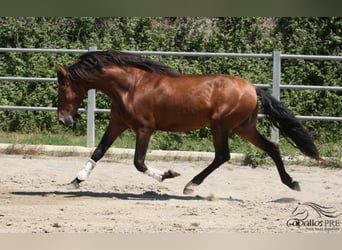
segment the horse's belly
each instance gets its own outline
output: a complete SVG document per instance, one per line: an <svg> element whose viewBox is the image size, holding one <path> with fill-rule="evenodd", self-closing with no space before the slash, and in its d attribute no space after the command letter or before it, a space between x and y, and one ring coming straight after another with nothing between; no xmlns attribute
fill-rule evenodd
<svg viewBox="0 0 342 250"><path fill-rule="evenodd" d="M210 122L209 115L205 113L199 114L193 114L187 113L183 114L179 112L175 112L177 113L169 114L168 116L164 116L160 117L157 122L156 127L158 130L168 131L181 132L185 132L194 130L206 127L210 125Z"/></svg>

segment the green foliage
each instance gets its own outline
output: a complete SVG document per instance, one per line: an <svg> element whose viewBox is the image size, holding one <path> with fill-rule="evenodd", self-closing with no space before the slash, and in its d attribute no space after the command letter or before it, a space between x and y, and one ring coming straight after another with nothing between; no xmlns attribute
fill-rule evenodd
<svg viewBox="0 0 342 250"><path fill-rule="evenodd" d="M213 151L213 146L211 140L206 137L201 138L197 137L193 137L191 134L177 133L170 133L158 131L153 134L151 139L149 148L153 149L164 150L170 150L193 151Z"/></svg>
<svg viewBox="0 0 342 250"><path fill-rule="evenodd" d="M245 151L246 156L244 160L243 165L251 166L251 167L255 168L262 165L266 163L266 158L267 156L265 152L263 151L258 150L255 148L250 147L252 146L248 146L247 149L246 153Z"/></svg>
<svg viewBox="0 0 342 250"><path fill-rule="evenodd" d="M0 47L47 48L87 48L94 45L101 49L130 50L192 51L217 52L268 53L278 49L285 54L308 54L341 55L342 29L342 17L318 18L270 18L248 17L244 18L232 17L221 18L177 17L110 17L106 18L84 17L0 17ZM153 59L160 60L181 72L203 74L222 73L242 76L255 83L270 83L272 79L272 61L267 59L227 58L183 57L164 57L152 56ZM0 53L0 76L11 76L56 77L56 64L68 65L74 61L78 55L70 54L15 53ZM300 84L341 86L342 78L341 61L324 61L282 60L282 84ZM86 120L84 115L73 128L66 129L59 126L54 113L46 112L0 111L0 130L7 132L20 132L29 133L38 131L56 133L63 131L71 131L83 136L86 132ZM342 116L342 96L340 92L287 90L281 92L282 101L297 114L310 115ZM0 82L0 105L37 106L48 106L55 107L57 91L55 83ZM340 122L327 122L311 121L304 124L319 142L342 140ZM184 142L183 136L192 138L198 142L211 136L209 129L202 129L185 135L171 134L159 134L153 141L159 148L176 149ZM108 123L108 114L96 114L96 129L103 130ZM109 98L102 94L97 94L97 108L110 108ZM268 125L262 121L260 129L269 134Z"/></svg>

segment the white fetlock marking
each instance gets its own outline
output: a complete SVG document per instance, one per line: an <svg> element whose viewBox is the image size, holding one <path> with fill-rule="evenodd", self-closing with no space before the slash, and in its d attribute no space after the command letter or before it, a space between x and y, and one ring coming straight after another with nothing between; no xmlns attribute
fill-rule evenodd
<svg viewBox="0 0 342 250"><path fill-rule="evenodd" d="M91 159L89 159L81 171L78 172L77 177L78 179L82 181L86 180L89 175L95 166L96 164L96 162Z"/></svg>
<svg viewBox="0 0 342 250"><path fill-rule="evenodd" d="M165 173L162 171L157 169L151 168L150 167L143 173L146 174L151 177L159 181L160 183L162 180L162 175Z"/></svg>

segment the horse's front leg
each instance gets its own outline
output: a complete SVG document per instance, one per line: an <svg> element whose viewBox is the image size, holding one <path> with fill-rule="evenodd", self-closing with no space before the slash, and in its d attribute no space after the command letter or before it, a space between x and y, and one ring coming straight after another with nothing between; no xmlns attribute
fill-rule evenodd
<svg viewBox="0 0 342 250"><path fill-rule="evenodd" d="M147 167L145 164L145 159L148 147L149 141L152 133L153 132L146 129L141 129L136 131L136 145L134 159L134 164L138 171L142 172L155 179L161 182L165 179L170 178L172 178L180 175L180 174L172 170L165 171L165 172L151 167Z"/></svg>
<svg viewBox="0 0 342 250"><path fill-rule="evenodd" d="M97 161L98 161L103 157L105 153L112 144L117 137L124 131L128 128L128 127L118 120L112 118L107 128L105 133L102 138L99 144L94 151L90 158L85 164L83 168L79 171L76 177L69 185L70 188L79 188L81 182L85 181L95 166Z"/></svg>

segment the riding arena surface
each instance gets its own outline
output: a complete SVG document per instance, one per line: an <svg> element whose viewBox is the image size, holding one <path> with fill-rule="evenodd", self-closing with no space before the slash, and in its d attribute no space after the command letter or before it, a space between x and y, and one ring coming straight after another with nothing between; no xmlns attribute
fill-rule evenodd
<svg viewBox="0 0 342 250"><path fill-rule="evenodd" d="M319 232L312 227L289 226L287 222L293 217L292 213L300 203L313 202L322 206L334 208L338 212L342 213L342 170L326 168L302 166L286 166L288 171L301 185L301 192L293 191L281 183L275 166L252 168L236 164L226 163L214 172L190 195L183 195L183 189L186 183L209 163L209 161L169 161L147 160L148 165L161 170L173 169L181 174L179 177L158 182L136 170L131 159L113 160L105 158L99 162L89 178L76 190L70 190L64 185L72 180L87 160L85 157L56 157L33 155L8 155L2 154L0 166L0 233L56 233L60 232L123 233L189 232L194 233L266 232ZM339 223L333 232L341 232L342 227ZM342 223L341 215L337 222Z"/></svg>

